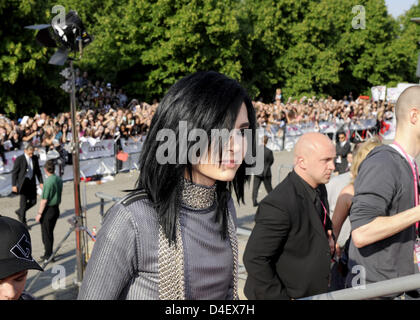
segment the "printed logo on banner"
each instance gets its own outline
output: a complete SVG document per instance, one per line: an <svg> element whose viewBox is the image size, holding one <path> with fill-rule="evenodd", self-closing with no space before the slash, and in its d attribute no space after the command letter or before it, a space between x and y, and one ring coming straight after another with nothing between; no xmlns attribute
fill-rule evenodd
<svg viewBox="0 0 420 320"><path fill-rule="evenodd" d="M99 146L92 146L94 147L90 146L88 148L88 152L92 153L93 152L101 152L106 150L105 146L101 145Z"/></svg>
<svg viewBox="0 0 420 320"><path fill-rule="evenodd" d="M95 158L110 157L114 155L114 142L113 138L108 140L98 141L93 145L89 142L82 142L79 154L80 152L80 159L83 160L91 159Z"/></svg>

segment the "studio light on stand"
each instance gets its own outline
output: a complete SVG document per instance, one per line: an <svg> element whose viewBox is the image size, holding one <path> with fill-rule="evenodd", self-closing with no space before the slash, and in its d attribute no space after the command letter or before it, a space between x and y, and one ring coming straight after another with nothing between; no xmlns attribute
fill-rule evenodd
<svg viewBox="0 0 420 320"><path fill-rule="evenodd" d="M79 138L77 130L76 113L75 84L75 78L73 62L81 59L84 47L94 40L86 31L83 24L76 11L71 10L67 14L64 20L59 23L53 19L51 24L34 25L25 27L26 29L39 30L36 36L37 42L46 47L57 48L57 50L49 60L49 64L63 66L68 60L69 64L69 68L64 69L60 74L68 80L60 86L65 92L70 93L70 99L72 130L71 150L73 162L74 190L75 212L76 225L79 227L75 228L76 236L77 284L80 285L83 279L83 275L86 265L85 256L86 244L82 232L85 228L82 214L80 196L80 177L79 154ZM76 58L77 54L80 57Z"/></svg>

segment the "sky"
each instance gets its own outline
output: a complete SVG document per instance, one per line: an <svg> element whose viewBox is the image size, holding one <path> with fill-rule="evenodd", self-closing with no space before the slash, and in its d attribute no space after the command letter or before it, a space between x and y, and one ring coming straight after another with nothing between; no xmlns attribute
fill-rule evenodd
<svg viewBox="0 0 420 320"><path fill-rule="evenodd" d="M417 3L417 0L385 0L388 10L389 13L395 18L402 14L410 8L413 4Z"/></svg>

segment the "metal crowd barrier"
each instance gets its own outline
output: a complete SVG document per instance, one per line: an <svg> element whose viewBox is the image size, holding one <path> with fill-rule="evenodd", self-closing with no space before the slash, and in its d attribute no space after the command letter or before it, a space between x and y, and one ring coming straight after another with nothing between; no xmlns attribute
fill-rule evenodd
<svg viewBox="0 0 420 320"><path fill-rule="evenodd" d="M311 122L312 123L291 124L287 124L281 128L279 124L273 124L271 127L274 132L269 133L264 126L264 135L269 136L269 148L275 151L281 151L285 150L289 151L293 148L296 141L303 134L310 132L315 132L315 124ZM376 131L376 119L369 119L365 120L360 120L355 123L346 124L323 121L319 123L319 132L328 136L334 141L336 141L336 137L338 130L344 130L345 132L349 131L350 137L354 134L356 140L362 142L372 137L373 135L372 131ZM279 130L283 130L283 137L277 137L276 135ZM362 130L366 130L366 137L362 138L360 134ZM291 144L292 148L289 148Z"/></svg>
<svg viewBox="0 0 420 320"><path fill-rule="evenodd" d="M322 294L312 296L300 299L298 300L359 300L370 299L392 295L410 291L420 288L420 273L411 275L369 284L364 287L358 287L345 289Z"/></svg>

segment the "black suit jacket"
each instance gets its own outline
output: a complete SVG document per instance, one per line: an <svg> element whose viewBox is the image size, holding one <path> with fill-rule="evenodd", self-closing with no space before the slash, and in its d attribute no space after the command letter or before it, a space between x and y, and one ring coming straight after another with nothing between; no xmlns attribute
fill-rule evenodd
<svg viewBox="0 0 420 320"><path fill-rule="evenodd" d="M337 142L336 147L336 156L339 157L340 155L341 159L341 163L335 163L336 169L340 174L346 172L348 167L347 155L351 152L351 147L348 141L347 141L343 147L341 147L340 142Z"/></svg>
<svg viewBox="0 0 420 320"><path fill-rule="evenodd" d="M12 186L17 186L18 190L18 193L20 193L22 188L23 183L28 170L29 170L25 156L24 154L16 158L13 168L12 173ZM34 154L32 158L33 164L33 182L35 182L35 175L38 179L39 183L43 183L43 179L38 160L38 157Z"/></svg>
<svg viewBox="0 0 420 320"><path fill-rule="evenodd" d="M256 216L256 223L246 246L243 260L248 273L244 291L248 299L281 299L300 298L327 292L329 279L331 255L327 236L319 215L300 177L293 170L268 196L261 201ZM324 185L320 185L321 199L328 210L327 193ZM331 221L327 215L326 230L331 229Z"/></svg>
<svg viewBox="0 0 420 320"><path fill-rule="evenodd" d="M256 176L263 177L272 176L271 169L272 163L273 165L274 159L273 152L268 148L265 145L264 148L264 168L262 173Z"/></svg>

